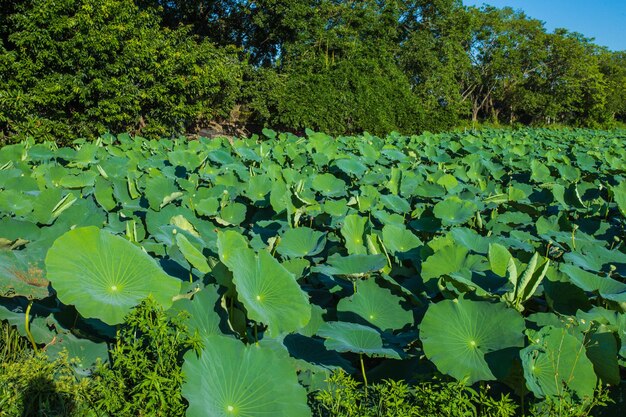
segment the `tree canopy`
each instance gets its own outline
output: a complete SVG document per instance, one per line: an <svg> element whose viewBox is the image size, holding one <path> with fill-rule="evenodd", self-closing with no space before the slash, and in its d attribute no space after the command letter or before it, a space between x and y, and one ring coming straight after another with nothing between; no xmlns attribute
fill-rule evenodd
<svg viewBox="0 0 626 417"><path fill-rule="evenodd" d="M266 127L300 131L307 127L335 134L438 131L478 121L509 125L541 125L606 126L626 121L626 52L608 51L582 35L562 29L549 33L541 22L509 8L464 7L460 0L220 0L28 0L12 1L0 0L0 134L4 137L68 140L79 136L91 137L105 131L134 133L150 137L174 136L199 130L213 121L226 121L236 108L238 117L230 121L250 130Z"/></svg>

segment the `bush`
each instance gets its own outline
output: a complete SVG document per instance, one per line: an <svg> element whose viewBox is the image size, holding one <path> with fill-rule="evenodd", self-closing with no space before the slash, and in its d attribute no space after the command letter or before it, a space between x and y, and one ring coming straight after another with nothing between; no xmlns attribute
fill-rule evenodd
<svg viewBox="0 0 626 417"><path fill-rule="evenodd" d="M98 409L116 417L135 417L147 415L169 417L184 416L186 405L181 393L183 353L192 348L200 349L198 338L189 334L184 323L185 317L181 314L175 317L169 317L155 301L148 299L132 311L125 320L123 327L118 331L116 343L110 348L111 364L99 366L93 376L95 385L94 390Z"/></svg>
<svg viewBox="0 0 626 417"><path fill-rule="evenodd" d="M31 136L40 141L52 139L62 143L78 137L93 137L106 131L132 133L150 137L174 136L203 125L217 116L226 117L237 100L242 77L242 66L234 49L219 49L205 41L199 43L185 26L174 30L161 27L157 9L139 10L131 0L29 0L21 2L7 19L9 29L5 29L0 54L0 135L13 135L15 141Z"/></svg>

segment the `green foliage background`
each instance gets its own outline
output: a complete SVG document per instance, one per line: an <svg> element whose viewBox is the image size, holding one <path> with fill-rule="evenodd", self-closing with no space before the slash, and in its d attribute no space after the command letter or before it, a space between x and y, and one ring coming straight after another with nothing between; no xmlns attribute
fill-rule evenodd
<svg viewBox="0 0 626 417"><path fill-rule="evenodd" d="M580 34L561 29L549 34L541 22L511 9L465 7L460 0L396 0L392 1L278 0L245 1L239 0L34 0L2 1L0 12L0 138L16 140L29 136L66 142L77 137L95 137L105 132L127 132L153 138L192 134L214 122L255 132L265 127L302 132L307 127L336 134L440 131L470 124L611 127L626 121L626 61L623 51L608 51Z"/></svg>

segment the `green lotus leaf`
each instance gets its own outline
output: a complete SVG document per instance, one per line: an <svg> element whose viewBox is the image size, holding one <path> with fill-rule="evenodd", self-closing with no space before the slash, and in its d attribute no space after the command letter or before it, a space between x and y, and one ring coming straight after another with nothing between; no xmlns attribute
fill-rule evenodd
<svg viewBox="0 0 626 417"><path fill-rule="evenodd" d="M216 310L220 297L216 287L212 286L208 286L193 295L193 299L183 298L174 302L167 314L174 314L183 311L189 312L190 317L186 322L190 332L197 331L200 336L204 337L212 335L221 335L220 326L221 317Z"/></svg>
<svg viewBox="0 0 626 417"><path fill-rule="evenodd" d="M437 180L437 184L438 184L444 187L449 191L454 188L459 184L458 180L453 175L449 174L444 174Z"/></svg>
<svg viewBox="0 0 626 417"><path fill-rule="evenodd" d="M170 201L172 196L181 196L180 190L176 185L172 179L162 176L150 178L145 182L145 196L148 201L150 206L153 210L158 211Z"/></svg>
<svg viewBox="0 0 626 417"><path fill-rule="evenodd" d="M233 262L235 259L234 257L238 250L242 248L248 248L248 240L240 234L234 231L227 231L223 232L218 232L217 243L219 257L223 264L227 265L231 270L234 266Z"/></svg>
<svg viewBox="0 0 626 417"><path fill-rule="evenodd" d="M616 202L620 212L621 212L622 216L626 217L626 181L622 181L618 186L612 187L613 194L615 202Z"/></svg>
<svg viewBox="0 0 626 417"><path fill-rule="evenodd" d="M246 346L240 341L222 336L210 336L203 339L204 347L199 357L191 350L185 354L182 369L185 379L182 388L182 394L189 402L186 417L261 417L265 416L280 417L311 417L311 412L307 405L307 397L305 389L299 384L296 372L289 360L285 360L271 349L254 346Z"/></svg>
<svg viewBox="0 0 626 417"><path fill-rule="evenodd" d="M465 247L454 245L450 246L445 246L437 250L422 263L422 269L421 276L425 283L431 280L460 270L464 267L467 257L469 251Z"/></svg>
<svg viewBox="0 0 626 417"><path fill-rule="evenodd" d="M41 261L34 260L29 257L25 251L18 251L0 250L0 296L9 298L14 297L25 297L29 299L42 299L51 295L49 291L49 282L46 278Z"/></svg>
<svg viewBox="0 0 626 417"><path fill-rule="evenodd" d="M270 336L274 337L284 333L289 333L306 326L311 316L311 308L307 296L300 288L293 275L282 266L270 253L262 249L257 256L253 250L244 247L235 250L232 257L226 264L233 273L233 281L236 287L239 299L243 304L248 312L249 318L267 325Z"/></svg>
<svg viewBox="0 0 626 417"><path fill-rule="evenodd" d="M176 233L176 242L178 247L185 258L191 265L197 269L202 273L205 274L211 271L211 269L207 262L207 258L203 255L202 251L192 244L186 236L182 233Z"/></svg>
<svg viewBox="0 0 626 417"><path fill-rule="evenodd" d="M227 205L220 210L220 215L218 221L221 220L226 225L238 225L245 220L247 210L246 206L240 203L235 202Z"/></svg>
<svg viewBox="0 0 626 417"><path fill-rule="evenodd" d="M151 295L166 309L171 306L173 297L179 293L181 285L180 281L166 274L150 256L124 238L100 230L95 226L72 229L57 239L49 250L45 260L47 275L57 293L58 298L64 303L74 305L81 315L88 318L97 318L108 324L114 325L122 322L126 314L143 299Z"/></svg>
<svg viewBox="0 0 626 417"><path fill-rule="evenodd" d="M380 200L387 209L399 214L409 214L411 210L411 207L408 201L405 199L396 195L381 195Z"/></svg>
<svg viewBox="0 0 626 417"><path fill-rule="evenodd" d="M349 175L354 176L358 178L362 177L367 171L367 166L360 161L355 157L351 157L344 159L339 159L335 161L335 165L344 172Z"/></svg>
<svg viewBox="0 0 626 417"><path fill-rule="evenodd" d="M365 226L367 222L367 218L354 214L345 217L341 229L341 233L345 240L347 249L349 254L366 254L367 252L364 243Z"/></svg>
<svg viewBox="0 0 626 417"><path fill-rule="evenodd" d="M401 359L400 355L395 350L383 347L383 342L381 336L378 331L370 327L354 323L338 322L327 322L318 328L317 335L326 339L324 343L327 349L334 350L340 352L350 352L364 354L368 356L385 357L395 359Z"/></svg>
<svg viewBox="0 0 626 417"><path fill-rule="evenodd" d="M603 298L621 303L626 301L626 284L608 277L602 277L592 273L583 270L574 265L564 264L559 269L568 276L571 282L585 291L593 292L597 291Z"/></svg>
<svg viewBox="0 0 626 417"><path fill-rule="evenodd" d="M317 255L323 250L326 243L326 239L324 233L305 227L300 227L287 230L281 237L277 250L281 255L293 258Z"/></svg>
<svg viewBox="0 0 626 417"><path fill-rule="evenodd" d="M312 181L312 186L314 190L319 191L323 195L327 197L337 197L346 196L347 184L342 180L329 173L325 173L323 174L319 174L314 177Z"/></svg>
<svg viewBox="0 0 626 417"><path fill-rule="evenodd" d="M382 331L389 330L398 330L413 322L413 315L411 311L404 308L400 304L402 299L392 294L390 290L378 286L374 279L359 281L356 286L356 292L351 297L340 300L337 306L338 318L344 321L352 321L365 322L373 325Z"/></svg>
<svg viewBox="0 0 626 417"><path fill-rule="evenodd" d="M388 224L383 227L382 235L384 243L388 251L393 254L404 253L416 248L417 248L423 244L420 239L402 225L396 224Z"/></svg>
<svg viewBox="0 0 626 417"><path fill-rule="evenodd" d="M173 166L181 166L185 168L190 171L193 171L199 167L203 161L202 157L196 153L190 150L176 150L167 153L167 156L170 162Z"/></svg>
<svg viewBox="0 0 626 417"><path fill-rule="evenodd" d="M489 248L488 257L491 269L494 273L501 277L505 277L506 275L509 262L513 257L505 247L497 243L493 243L489 244Z"/></svg>
<svg viewBox="0 0 626 417"><path fill-rule="evenodd" d="M117 202L115 200L113 196L113 188L110 182L102 177L98 177L95 181L94 196L99 205L106 211L111 211L117 206Z"/></svg>
<svg viewBox="0 0 626 417"><path fill-rule="evenodd" d="M549 182L553 181L549 168L542 163L536 160L531 160L531 169L532 173L531 178L534 182L541 183Z"/></svg>
<svg viewBox="0 0 626 417"><path fill-rule="evenodd" d="M314 271L323 273L329 275L361 275L382 269L387 263L385 256L381 254L369 255L352 255L343 257L338 254L334 254L327 259L327 263L313 268Z"/></svg>
<svg viewBox="0 0 626 417"><path fill-rule="evenodd" d="M81 188L89 186L93 186L97 175L95 172L83 172L77 175L66 175L59 180L59 185L65 188L71 189L76 188Z"/></svg>
<svg viewBox="0 0 626 417"><path fill-rule="evenodd" d="M546 326L532 336L532 344L520 352L525 377L528 388L538 397L559 396L565 393L566 389L572 391L579 399L592 398L597 381L592 362L587 358L584 345L574 336L568 333L568 329Z"/></svg>
<svg viewBox="0 0 626 417"><path fill-rule="evenodd" d="M429 307L420 326L420 336L425 354L437 367L439 371L469 384L484 380L495 380L494 370L507 367L512 358L502 358L503 351L510 348L522 347L524 343L524 321L521 315L515 310L507 308L503 303L494 304L487 302L478 302L460 298L456 300L444 300Z"/></svg>
<svg viewBox="0 0 626 417"><path fill-rule="evenodd" d="M475 213L477 209L476 204L470 201L463 200L456 196L450 196L435 205L434 210L434 215L441 220L444 225L455 225L462 224L469 220Z"/></svg>
<svg viewBox="0 0 626 417"><path fill-rule="evenodd" d="M257 175L250 178L247 189L246 193L247 197L254 202L255 201L264 200L266 196L270 193L273 185L271 179L266 176Z"/></svg>
<svg viewBox="0 0 626 417"><path fill-rule="evenodd" d="M96 364L98 360L104 361L108 360L108 348L106 343L102 342L95 342L89 339L79 338L68 332L59 334L54 337L54 342L48 344L45 350L47 357L51 360L55 360L61 351L66 351L70 359L78 359L78 362L72 364L76 373L85 377L91 375L91 370Z"/></svg>

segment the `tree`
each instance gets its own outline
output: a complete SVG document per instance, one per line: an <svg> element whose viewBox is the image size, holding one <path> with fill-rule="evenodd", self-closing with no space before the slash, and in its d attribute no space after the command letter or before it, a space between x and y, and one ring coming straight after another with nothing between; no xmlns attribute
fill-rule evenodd
<svg viewBox="0 0 626 417"><path fill-rule="evenodd" d="M179 135L217 116L226 116L238 98L242 69L235 50L219 49L207 42L197 42L185 27L173 30L162 28L157 14L151 9L139 10L132 0L30 0L20 4L8 19L10 30L0 61L0 128L4 133L17 133L16 138L32 135L36 140L55 139L62 141L81 136L91 137L105 131L128 132L154 137Z"/></svg>

